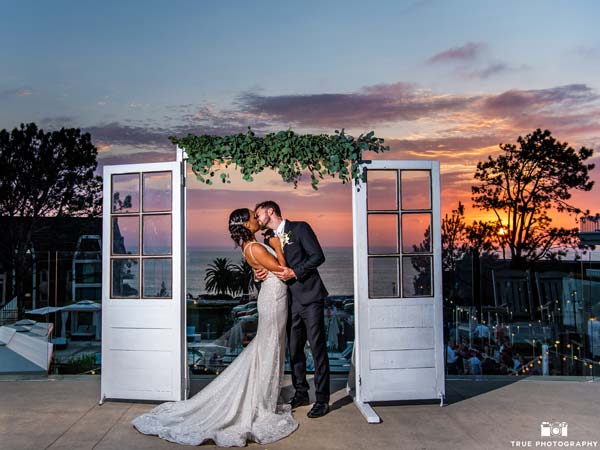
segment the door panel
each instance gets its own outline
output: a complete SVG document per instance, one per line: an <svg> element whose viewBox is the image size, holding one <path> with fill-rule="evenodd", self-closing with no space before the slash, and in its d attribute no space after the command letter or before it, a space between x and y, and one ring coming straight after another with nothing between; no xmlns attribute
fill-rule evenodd
<svg viewBox="0 0 600 450"><path fill-rule="evenodd" d="M437 398L444 395L444 356L442 310L439 163L428 161L371 161L363 164L364 178L353 190L353 223L354 227L356 340L355 365L358 373L357 399L362 402L389 400L408 400Z"/></svg>
<svg viewBox="0 0 600 450"><path fill-rule="evenodd" d="M104 166L104 185L103 312L102 373L101 398L156 400L180 400L184 398L187 381L185 338L182 325L185 321L184 277L185 263L185 221L184 162L180 158L173 162L111 166Z"/></svg>

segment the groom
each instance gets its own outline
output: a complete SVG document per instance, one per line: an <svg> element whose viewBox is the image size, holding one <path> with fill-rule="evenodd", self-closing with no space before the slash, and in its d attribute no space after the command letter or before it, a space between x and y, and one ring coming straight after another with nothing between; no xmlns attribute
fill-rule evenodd
<svg viewBox="0 0 600 450"><path fill-rule="evenodd" d="M274 272L276 276L288 284L289 312L287 327L292 373L292 381L296 392L290 403L293 408L309 404L309 387L306 377L306 360L304 349L307 339L310 344L314 362L315 372L314 376L316 395L316 401L307 415L311 418L321 417L329 412L330 382L329 362L327 353L324 320L324 301L328 293L316 268L326 260L313 229L305 222L294 222L283 219L278 205L273 201L265 201L256 205L255 214L261 228L273 230L282 242L284 254L288 267L282 267L281 272ZM264 279L268 275L266 270L256 269L256 279Z"/></svg>

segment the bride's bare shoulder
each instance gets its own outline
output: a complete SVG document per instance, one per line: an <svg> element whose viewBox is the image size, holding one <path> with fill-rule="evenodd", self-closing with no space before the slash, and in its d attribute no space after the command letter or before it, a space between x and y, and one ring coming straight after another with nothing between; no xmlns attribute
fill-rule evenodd
<svg viewBox="0 0 600 450"><path fill-rule="evenodd" d="M247 260L249 257L255 259L264 255L267 251L263 245L258 242L249 242L243 249L243 253Z"/></svg>

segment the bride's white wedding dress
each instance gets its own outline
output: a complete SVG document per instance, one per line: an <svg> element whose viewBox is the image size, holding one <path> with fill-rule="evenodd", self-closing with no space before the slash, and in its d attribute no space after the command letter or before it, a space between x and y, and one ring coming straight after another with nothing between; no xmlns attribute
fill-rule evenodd
<svg viewBox="0 0 600 450"><path fill-rule="evenodd" d="M164 403L133 420L132 424L142 433L156 435L166 440L182 444L197 445L210 440L223 447L245 446L247 441L267 444L284 438L297 429L298 424L292 416L289 405L277 403L282 383L285 349L287 310L287 286L270 272L262 284L257 303L259 315L257 334L237 358L205 388L188 400ZM273 249L265 246L273 255Z"/></svg>

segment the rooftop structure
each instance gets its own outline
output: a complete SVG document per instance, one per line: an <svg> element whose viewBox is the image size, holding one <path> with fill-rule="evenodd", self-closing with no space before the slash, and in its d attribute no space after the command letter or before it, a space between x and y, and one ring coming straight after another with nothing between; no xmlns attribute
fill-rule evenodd
<svg viewBox="0 0 600 450"><path fill-rule="evenodd" d="M590 245L600 245L600 213L593 216L587 216L580 219L580 230L579 235L582 243Z"/></svg>

